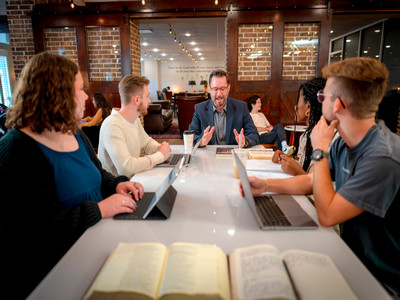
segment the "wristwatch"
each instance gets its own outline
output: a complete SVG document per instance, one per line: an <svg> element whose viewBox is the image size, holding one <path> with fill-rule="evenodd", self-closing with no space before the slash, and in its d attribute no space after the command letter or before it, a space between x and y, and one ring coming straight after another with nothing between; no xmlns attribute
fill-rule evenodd
<svg viewBox="0 0 400 300"><path fill-rule="evenodd" d="M317 149L312 152L312 160L319 161L323 158L328 158L329 154L328 153L321 150L322 149Z"/></svg>

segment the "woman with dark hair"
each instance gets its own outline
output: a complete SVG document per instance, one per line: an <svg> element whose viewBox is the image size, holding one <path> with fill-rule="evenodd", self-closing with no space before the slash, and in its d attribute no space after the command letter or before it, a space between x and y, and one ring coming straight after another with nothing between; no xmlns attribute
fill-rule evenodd
<svg viewBox="0 0 400 300"><path fill-rule="evenodd" d="M291 155L295 147L287 145L286 134L283 127L281 123L272 126L268 120L262 112L260 112L261 108L261 98L257 95L251 95L247 103L250 114L260 136L260 144L271 144L277 141L277 149L282 150L284 154Z"/></svg>
<svg viewBox="0 0 400 300"><path fill-rule="evenodd" d="M305 123L307 127L306 131L300 136L299 143L299 147L296 160L284 154L280 151L276 151L272 159L273 162L282 164L282 169L288 173L288 174L295 175L305 174L311 172L312 168L312 159L311 161L312 147L310 137L311 131L321 118L322 112L322 105L318 100L317 93L325 87L326 80L322 78L314 78L300 85L298 92L295 108L295 123Z"/></svg>
<svg viewBox="0 0 400 300"><path fill-rule="evenodd" d="M104 96L100 93L95 93L93 97L93 105L98 109L96 113L93 117L89 117L85 118L83 123L78 124L79 128L86 126L90 127L91 126L100 125L106 117L107 117L111 114L112 108L111 106Z"/></svg>
<svg viewBox="0 0 400 300"><path fill-rule="evenodd" d="M0 218L0 268L2 275L2 295L12 295L11 299L24 299L84 232L88 228L102 219L121 213L132 213L136 207L136 202L129 193L138 201L144 192L141 184L132 182L125 176L115 177L103 169L87 137L77 128L76 123L83 116L84 106L87 96L83 89L83 79L76 64L63 56L42 52L29 60L19 78L12 105L7 111L6 127L10 129L4 137L0 139L0 180L2 188Z"/></svg>

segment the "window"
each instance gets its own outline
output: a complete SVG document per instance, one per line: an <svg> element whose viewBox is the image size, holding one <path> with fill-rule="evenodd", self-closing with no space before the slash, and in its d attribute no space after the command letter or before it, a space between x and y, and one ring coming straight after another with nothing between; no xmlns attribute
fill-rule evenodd
<svg viewBox="0 0 400 300"><path fill-rule="evenodd" d="M11 105L11 89L7 61L7 57L5 56L0 56L0 69L1 89L0 93L1 99L1 101L4 105L9 106Z"/></svg>

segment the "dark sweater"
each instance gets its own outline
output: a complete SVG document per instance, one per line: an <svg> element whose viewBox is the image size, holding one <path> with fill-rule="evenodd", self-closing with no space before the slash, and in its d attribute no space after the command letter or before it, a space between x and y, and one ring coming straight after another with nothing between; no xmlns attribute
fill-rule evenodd
<svg viewBox="0 0 400 300"><path fill-rule="evenodd" d="M0 226L0 268L2 275L1 287L2 295L10 295L14 299L22 299L27 296L84 232L88 228L98 222L102 218L97 202L87 202L71 209L65 209L58 200L53 169L51 164L36 141L17 129L12 129L0 141L0 189L1 193ZM103 169L88 139L83 133L79 132L89 150L91 159L100 172L102 177L101 190L102 196L105 198L115 193L118 183L129 180L126 176L115 177Z"/></svg>

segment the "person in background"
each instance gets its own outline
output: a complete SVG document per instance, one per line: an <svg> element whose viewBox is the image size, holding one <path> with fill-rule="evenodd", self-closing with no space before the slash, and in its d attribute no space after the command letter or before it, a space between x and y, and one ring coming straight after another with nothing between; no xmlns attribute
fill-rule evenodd
<svg viewBox="0 0 400 300"><path fill-rule="evenodd" d="M163 88L161 92L162 94L163 99L161 100L167 100L167 92L170 92L170 86L165 87L167 88Z"/></svg>
<svg viewBox="0 0 400 300"><path fill-rule="evenodd" d="M88 97L83 89L83 81L77 65L63 56L42 52L29 60L21 73L15 93L12 107L8 108L6 125L10 129L0 141L0 180L2 188L0 218L0 264L2 295L11 295L11 299L25 299L34 288L85 231L103 218L108 218L120 213L132 213L136 207L135 201L142 197L144 192L141 184L132 182L126 177L114 177L102 168L87 138L77 127L77 122L83 115L85 102Z"/></svg>
<svg viewBox="0 0 400 300"><path fill-rule="evenodd" d="M259 179L255 177L249 178L253 194L271 192L293 194L313 194L319 222L323 226L333 226L340 223L341 237L370 271L389 291L398 296L400 292L400 222L399 216L400 209L400 137L388 129L383 121L375 122L375 116L385 91L388 71L384 64L375 59L364 57L360 58L350 58L328 65L322 71L327 80L324 90L318 93L323 115L312 131L311 140L313 148L312 157L314 161L313 173L296 176L286 179ZM328 150L337 127L340 135ZM336 192L333 186L332 181L336 182Z"/></svg>
<svg viewBox="0 0 400 300"><path fill-rule="evenodd" d="M216 145L239 145L246 148L259 144L259 135L247 109L245 102L233 99L228 97L230 86L230 82L228 74L222 70L215 70L210 74L209 81L209 88L211 99L195 105L195 112L191 123L188 130L194 130L194 143L201 138L200 146L204 148L207 144Z"/></svg>
<svg viewBox="0 0 400 300"><path fill-rule="evenodd" d="M260 97L257 95L251 95L247 103L249 112L260 136L260 144L269 144L277 142L277 149L286 154L290 156L293 152L294 148L293 146L288 146L286 139L286 134L282 124L279 123L274 126L272 125L261 111L261 105L262 105Z"/></svg>
<svg viewBox="0 0 400 300"><path fill-rule="evenodd" d="M101 93L95 93L93 97L93 104L97 109L97 110L96 114L92 117L87 117L83 119L85 121L78 125L80 129L81 128L87 126L89 127L101 124L105 118L109 116L111 114L112 108L108 101L105 98Z"/></svg>
<svg viewBox="0 0 400 300"><path fill-rule="evenodd" d="M305 123L307 127L306 131L299 137L299 146L297 154L297 159L294 159L277 150L274 154L272 161L276 163L281 163L284 171L293 176L308 173L312 171L312 166L313 162L311 159L312 149L310 135L312 130L320 119L322 114L322 105L318 100L317 93L325 87L326 80L322 78L314 78L300 85L296 101L295 110L295 123ZM338 135L336 133L332 143Z"/></svg>
<svg viewBox="0 0 400 300"><path fill-rule="evenodd" d="M146 114L150 102L148 85L149 81L146 77L134 75L126 75L119 83L119 90L121 101L121 109L114 108L110 116L101 124L98 154L99 159L105 168L115 175L123 175L131 177L136 173L153 168L154 166L163 162L169 158L171 152L171 148L167 142L159 143L150 137L145 131L138 117L141 114Z"/></svg>

